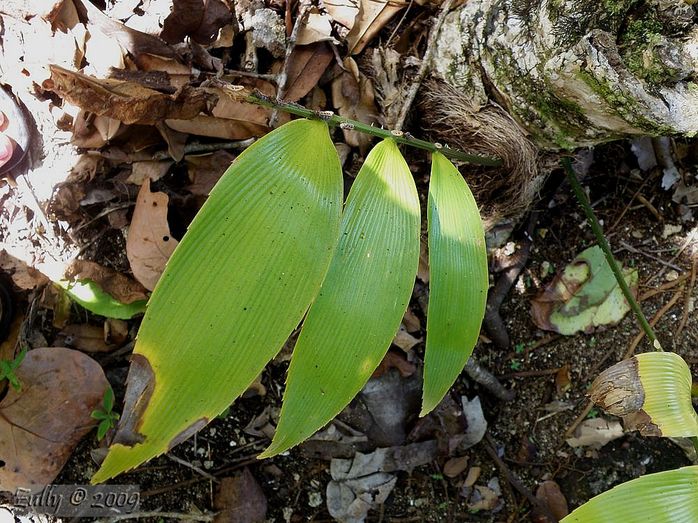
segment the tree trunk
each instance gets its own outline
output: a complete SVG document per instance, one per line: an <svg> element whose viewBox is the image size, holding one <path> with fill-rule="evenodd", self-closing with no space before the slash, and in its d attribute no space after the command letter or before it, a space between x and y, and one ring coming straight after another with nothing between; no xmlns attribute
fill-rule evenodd
<svg viewBox="0 0 698 523"><path fill-rule="evenodd" d="M493 99L515 118L538 146L551 149L585 146L634 135L694 135L698 130L698 26L693 6L682 0L604 0L600 2L581 0L471 0L448 16L439 37L434 64L435 72L481 106Z"/></svg>

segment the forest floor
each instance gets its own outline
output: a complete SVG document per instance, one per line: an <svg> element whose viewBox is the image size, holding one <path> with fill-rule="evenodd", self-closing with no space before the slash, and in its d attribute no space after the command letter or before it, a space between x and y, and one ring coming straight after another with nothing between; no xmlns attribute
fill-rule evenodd
<svg viewBox="0 0 698 523"><path fill-rule="evenodd" d="M141 316L126 320L105 319L71 303L50 282L52 266L76 257L100 266L91 276L102 285L118 276L128 279L128 292L145 297L157 267L137 249L133 211L140 193L165 195L168 211L161 224L178 241L215 182L238 152L268 131L269 112L245 103L230 107L211 98L192 114L184 114L201 99L185 90L215 76L275 95L284 73L286 98L316 109L329 109L359 120L379 123L392 118L413 81L439 6L401 5L391 15L352 11L352 2L309 13L308 29L297 30L295 46L285 47L297 20L295 8L280 2L235 2L236 17L231 17L227 1L209 2L194 25L168 16L172 1L121 0L88 10L77 0L0 5L3 87L21 100L31 136L26 159L0 180L0 268L12 302L3 301L0 359L13 360L18 348L65 347L96 360L116 394L115 411L120 411L132 351ZM505 348L484 330L473 354L479 365L514 395L502 401L489 386L463 373L442 405L425 418L418 419L428 293L426 267L421 268L403 326L379 370L360 394L330 426L304 444L271 459L255 459L269 443L278 415L294 339L290 340L247 393L194 437L110 483L138 485L142 503L133 517L147 521L259 521L482 522L552 521L539 511L544 506L557 518L614 485L646 474L691 464L677 442L625 432L616 419L588 406L587 390L599 372L630 354L652 350L631 313L617 323L566 336L541 329L532 319L531 304L564 268L595 241L554 154L546 152L547 180L532 208L499 237L490 251L491 284L531 248L499 311L510 340ZM670 163L657 152L662 144L645 141L611 143L583 153L591 160L579 174L619 262L638 271L637 294L664 347L681 355L696 373L698 362L698 324L693 320L698 259L698 229L692 212L698 197L692 186L698 163L695 141L670 141ZM54 468L52 484L85 485L96 471L105 451L91 426L78 437L44 433L45 441L64 439L41 459L42 445L21 447L11 459ZM350 131L333 130L349 189L369 145ZM425 205L429 171L426 155L405 152ZM5 385L0 410L0 454L20 424L7 421L11 389ZM73 416L44 397L23 412L28 419ZM104 81L108 76L152 90L119 87ZM0 492L15 482L16 476L0 474ZM335 470L351 464L355 471L351 482ZM163 109L161 97L186 93ZM587 436L584 446L570 446L569 438ZM179 10L201 3L173 1ZM4 511L15 510L10 491ZM0 472L12 460L1 454ZM90 79L71 72L82 68ZM66 370L65 382L78 379ZM123 284L115 297L125 298ZM49 63L66 69L49 71ZM115 108L119 95L127 102Z"/></svg>

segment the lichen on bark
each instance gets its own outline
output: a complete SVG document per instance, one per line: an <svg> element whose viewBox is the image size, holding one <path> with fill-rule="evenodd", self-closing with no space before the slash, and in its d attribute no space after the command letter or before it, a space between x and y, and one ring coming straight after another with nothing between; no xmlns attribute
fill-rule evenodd
<svg viewBox="0 0 698 523"><path fill-rule="evenodd" d="M581 0L470 0L462 7L448 16L440 34L434 62L434 71L481 106L493 101L505 108L541 147L553 149L585 146L633 135L695 134L698 130L698 90L693 82L698 64L698 29L694 8L682 0L604 0L598 3Z"/></svg>

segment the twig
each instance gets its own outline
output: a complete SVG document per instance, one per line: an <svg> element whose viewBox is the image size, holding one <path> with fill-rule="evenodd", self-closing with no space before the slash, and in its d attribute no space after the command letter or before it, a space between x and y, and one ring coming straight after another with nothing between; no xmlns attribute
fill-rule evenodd
<svg viewBox="0 0 698 523"><path fill-rule="evenodd" d="M194 154L199 153L214 152L218 150L239 149L244 149L246 148L256 141L256 138L250 138L243 140L222 142L210 143L195 143L187 144L184 148L184 154ZM170 158L169 152L164 151L157 151L152 158L154 160L161 160Z"/></svg>
<svg viewBox="0 0 698 523"><path fill-rule="evenodd" d="M589 401L584 409L573 422L568 428L565 433L564 440L568 438L573 434L577 427L587 416L592 409L594 405L593 401Z"/></svg>
<svg viewBox="0 0 698 523"><path fill-rule="evenodd" d="M465 370L469 377L482 386L499 399L503 401L512 401L516 394L511 390L506 389L493 374L479 364L477 360L472 355L468 360L465 366Z"/></svg>
<svg viewBox="0 0 698 523"><path fill-rule="evenodd" d="M208 480L218 483L221 482L215 476L192 464L178 457L168 453L166 456L171 460L192 470Z"/></svg>
<svg viewBox="0 0 698 523"><path fill-rule="evenodd" d="M554 368L556 369L536 370L524 371L509 373L500 376L500 379L525 378L530 377L539 377L546 376L558 373L560 369L558 368Z"/></svg>
<svg viewBox="0 0 698 523"><path fill-rule="evenodd" d="M696 281L696 275L698 268L698 255L694 254L692 261L690 280L685 295L682 318L676 332L675 339L681 336L689 317L689 309L690 301Z"/></svg>
<svg viewBox="0 0 698 523"><path fill-rule="evenodd" d="M619 241L620 245L626 250L630 252L635 254L639 254L655 261L661 264L680 272L684 270L682 268L672 263L666 261L660 258L645 252L636 248L629 244L624 241Z"/></svg>
<svg viewBox="0 0 698 523"><path fill-rule="evenodd" d="M422 83L428 71L437 39L444 21L452 5L453 0L445 0L441 6L439 14L430 33L426 49L419 70L408 91L402 106L397 120L395 126L396 130L401 130L411 107Z"/></svg>
<svg viewBox="0 0 698 523"><path fill-rule="evenodd" d="M611 249L600 225L590 205L587 197L580 184L572 167L571 161L569 157L564 157L562 161L563 166L574 193L580 205L584 211L588 222L599 244L622 292L628 302L643 330L650 340L654 348L662 352L662 348L652 328L648 322L642 310L629 287L619 266L615 260Z"/></svg>
<svg viewBox="0 0 698 523"><path fill-rule="evenodd" d="M647 291L641 295L638 299L641 303L642 302L656 295L670 290L687 279L690 275L688 273L684 273L675 280L665 283L656 288Z"/></svg>
<svg viewBox="0 0 698 523"><path fill-rule="evenodd" d="M276 99L278 103L283 99L286 93L288 80L288 74L291 63L290 59L296 44L297 39L301 28L305 23L310 13L310 4L308 0L301 0L298 14L286 47L286 52L283 66L278 76L277 83L277 90ZM278 120L278 113L274 109L270 121L270 126L275 127Z"/></svg>
<svg viewBox="0 0 698 523"><path fill-rule="evenodd" d="M698 228L694 228L688 235L685 240L683 244L679 250L669 261L671 263L678 259L678 258L691 243L696 242L698 233ZM645 282L647 284L651 283L655 279L659 277L663 274L667 267L662 267L663 268Z"/></svg>
<svg viewBox="0 0 698 523"><path fill-rule="evenodd" d="M637 200L649 210L655 217L659 222L663 222L664 218L658 211L642 194L637 194Z"/></svg>
<svg viewBox="0 0 698 523"><path fill-rule="evenodd" d="M530 254L538 213L535 211L531 213L520 249L511 256L512 262L502 273L488 295L484 320L483 324L495 345L501 349L507 349L510 344L510 339L505 325L499 311L512 286L525 266Z"/></svg>
<svg viewBox="0 0 698 523"><path fill-rule="evenodd" d="M236 96L245 101L273 109L278 109L304 118L315 119L320 119L328 123L328 125L354 130L380 138L386 138L393 139L398 143L434 152L439 152L450 159L478 165L495 167L503 165L501 159L468 154L461 151L423 140L415 138L409 134L396 130L387 130L336 115L330 111L314 111L294 103L275 100L259 92L241 94L235 94L235 90L241 91L245 88L230 89L231 96ZM228 87L232 87L227 84L222 84Z"/></svg>
<svg viewBox="0 0 698 523"><path fill-rule="evenodd" d="M486 431L483 446L487 452L506 478L509 484L529 501L533 507L543 514L551 523L558 523L559 520L552 514L548 505L535 497L520 481L517 476L513 474L504 461L498 455L496 449L496 445L490 434Z"/></svg>
<svg viewBox="0 0 698 523"><path fill-rule="evenodd" d="M654 327L657 322L677 303L684 291L682 287L671 298L655 315L649 322L650 327ZM632 356L638 345L645 335L645 331L641 330L631 342L622 359L626 359Z"/></svg>
<svg viewBox="0 0 698 523"><path fill-rule="evenodd" d="M646 177L642 182L640 186L636 191L628 202L623 209L619 216L607 230L609 233L615 229L630 208L633 202L641 192L645 185L650 179L650 177Z"/></svg>

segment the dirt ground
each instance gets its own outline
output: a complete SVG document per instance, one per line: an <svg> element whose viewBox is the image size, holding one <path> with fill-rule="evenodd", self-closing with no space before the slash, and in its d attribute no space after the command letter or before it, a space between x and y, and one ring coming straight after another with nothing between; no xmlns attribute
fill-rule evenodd
<svg viewBox="0 0 698 523"><path fill-rule="evenodd" d="M492 285L499 279L501 269L529 242L532 252L499 311L510 337L510 347L500 349L485 330L473 356L514 395L513 400L499 400L491 390L462 373L440 413L421 420L417 418L425 335L426 284L418 278L409 309L411 349L392 346L386 369L368 385L384 392L380 416L366 390L340 416L340 425L356 439L312 441L263 462L255 458L267 445L280 407L293 339L262 373L260 383L194 437L161 456L111 482L138 485L142 499L138 518L147 521L213 521L218 510L233 507L241 512L216 521L254 521L253 511L266 504L266 522L334 521L327 506L328 485L332 480L331 459L347 459L385 447L413 452L418 466L411 466L407 455L390 472L397 480L386 500L367 511L368 522L545 522L545 516L533 513L533 499L542 481L555 481L570 510L617 484L646 474L691 464L677 442L627 433L598 449L570 447L565 441L584 419L604 417L597 409L588 410L587 390L598 372L622 359L641 329L630 314L618 324L587 334L563 336L541 330L531 320L531 301L575 255L596 242L553 154L546 154L542 163L550 173L531 210L519 218L512 232L491 251ZM629 142L617 142L598 147L582 182L619 261L639 270L639 297L665 348L677 352L698 372L698 325L693 318L698 241L691 203L674 201L674 191L662 189L662 167L641 168ZM121 152L135 137L131 135L94 148L111 161L106 170L80 181L84 192L64 234L80 251L80 257L123 274L131 275L123 230L130 221L139 186L125 180L131 169ZM185 161L174 162L150 188L169 197L167 221L173 238L180 239L205 197L193 189ZM45 304L45 283L35 289L14 290L15 309L26 319L21 335L34 346L72 346L54 322L54 311ZM117 412L122 404L130 355L140 319L127 321L127 335L115 350L90 355L101 364L116 396ZM58 484L87 484L105 453L93 432L83 438L54 482ZM23 215L33 226L42 212L18 210L17 202L36 210L20 178L0 181L0 241ZM60 152L72 147L69 126L42 109L50 102L54 110L62 104L58 95L42 91L35 115L42 139L33 145ZM480 401L488 427L483 440L464 450L452 441L472 429L462 423L463 398ZM423 50L429 23L426 10L411 10L404 23L411 29L398 36L393 46L405 55ZM698 163L698 148L693 141L677 140L674 145L675 161L690 190ZM426 156L405 151L425 207L429 167ZM345 183L347 190L363 159L358 146L346 146ZM101 327L105 320L72 305L68 323ZM214 52L239 67L242 60L242 37L232 46ZM56 153L67 165L45 161L44 171L71 169L73 157ZM382 30L388 36L400 27L396 18ZM331 80L323 76L320 90L329 94ZM645 338L635 348L637 353L651 350ZM171 144L158 141L161 161ZM223 501L219 490L231 491L236 499ZM34 226L37 246L46 231ZM427 133L414 124L411 133L426 137ZM333 136L338 143L345 138L338 128ZM530 239L525 235L528 224L533 225ZM366 494L377 499L379 488ZM315 91L305 102L321 96ZM227 477L240 482L231 487Z"/></svg>

